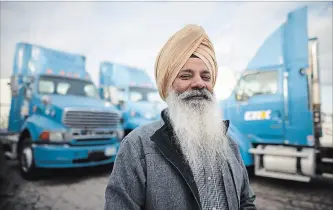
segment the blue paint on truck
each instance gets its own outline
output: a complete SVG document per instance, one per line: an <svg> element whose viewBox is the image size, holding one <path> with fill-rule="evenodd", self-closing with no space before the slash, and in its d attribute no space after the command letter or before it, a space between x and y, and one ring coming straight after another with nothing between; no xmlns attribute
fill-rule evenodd
<svg viewBox="0 0 333 210"><path fill-rule="evenodd" d="M242 156L246 166L254 166L256 175L301 181L309 181L311 177L320 176L327 174L333 175L333 153L332 148L325 148L320 143L321 134L319 73L317 52L318 40L308 38L307 7L302 7L288 14L287 21L283 24L266 39L250 62L238 81L230 97L220 103L224 118L231 120L229 134L232 139L238 143Z"/></svg>
<svg viewBox="0 0 333 210"><path fill-rule="evenodd" d="M99 87L100 97L104 99L108 103L115 104L122 113L122 125L126 135L127 134L134 129L138 127L159 119L161 110L165 107L165 103L162 101L156 88L148 75L144 70L120 64L108 62L102 62L100 66L100 89Z"/></svg>
<svg viewBox="0 0 333 210"><path fill-rule="evenodd" d="M27 179L37 177L37 168L68 168L92 166L113 163L119 146L120 138L119 134L123 132L120 121L120 112L113 106L106 106L103 100L99 98L98 90L85 70L85 56L65 52L27 43L17 43L11 81L11 88L12 96L8 128L8 132L18 135L17 143L13 144L9 143L13 148L7 156L19 158L22 175Z"/></svg>

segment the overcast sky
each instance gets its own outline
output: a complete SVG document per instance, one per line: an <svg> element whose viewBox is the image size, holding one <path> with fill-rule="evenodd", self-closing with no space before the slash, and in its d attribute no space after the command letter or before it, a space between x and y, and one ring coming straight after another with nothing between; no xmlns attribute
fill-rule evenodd
<svg viewBox="0 0 333 210"><path fill-rule="evenodd" d="M301 6L309 5L309 36L317 36L320 41L320 54L321 82L330 93L327 100L332 104L332 2L321 2L317 3L305 2L79 2L1 2L0 57L0 68L1 78L8 77L11 71L15 44L20 41L34 43L48 47L82 54L87 57L87 69L91 74L94 82L98 83L98 73L99 63L105 60L124 63L146 69L152 77L153 67L157 53L170 36L186 24L191 23L202 25L212 40L216 50L218 62L220 67L219 82L221 90L221 83L225 83L227 79L223 78L223 72L230 71L242 71L263 41L282 23L286 20L287 13Z"/></svg>

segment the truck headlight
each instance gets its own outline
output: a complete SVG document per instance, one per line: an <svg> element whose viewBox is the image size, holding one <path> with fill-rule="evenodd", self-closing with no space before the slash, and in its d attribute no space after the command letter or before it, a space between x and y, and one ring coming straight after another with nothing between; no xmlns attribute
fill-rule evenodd
<svg viewBox="0 0 333 210"><path fill-rule="evenodd" d="M55 132L49 131L45 131L41 133L39 139L43 141L61 142L64 142L70 140L69 135L67 133L63 132Z"/></svg>
<svg viewBox="0 0 333 210"><path fill-rule="evenodd" d="M65 140L64 135L63 133L59 132L50 132L50 141L57 142L63 142Z"/></svg>

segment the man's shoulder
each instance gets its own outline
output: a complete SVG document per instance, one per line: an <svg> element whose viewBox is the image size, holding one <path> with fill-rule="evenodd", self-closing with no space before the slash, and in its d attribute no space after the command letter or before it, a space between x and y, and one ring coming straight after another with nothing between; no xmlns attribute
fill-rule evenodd
<svg viewBox="0 0 333 210"><path fill-rule="evenodd" d="M127 136L123 139L122 144L126 144L131 145L138 150L145 153L149 152L153 152L151 150L155 143L151 140L151 136L159 129L163 126L164 121L155 121L144 125L140 126L131 131Z"/></svg>
<svg viewBox="0 0 333 210"><path fill-rule="evenodd" d="M149 138L159 129L163 126L163 121L155 121L138 127L136 128L128 134L128 138L130 139L145 138L145 139Z"/></svg>

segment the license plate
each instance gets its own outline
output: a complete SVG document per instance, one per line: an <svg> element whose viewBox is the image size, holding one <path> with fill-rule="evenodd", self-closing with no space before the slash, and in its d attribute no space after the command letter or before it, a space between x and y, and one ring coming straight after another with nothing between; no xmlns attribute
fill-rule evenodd
<svg viewBox="0 0 333 210"><path fill-rule="evenodd" d="M88 158L93 160L97 160L105 157L105 154L103 153L103 149L102 151L92 151L88 153Z"/></svg>
<svg viewBox="0 0 333 210"><path fill-rule="evenodd" d="M112 156L116 155L116 151L117 152L115 147L109 147L105 149L105 155L108 156Z"/></svg>

